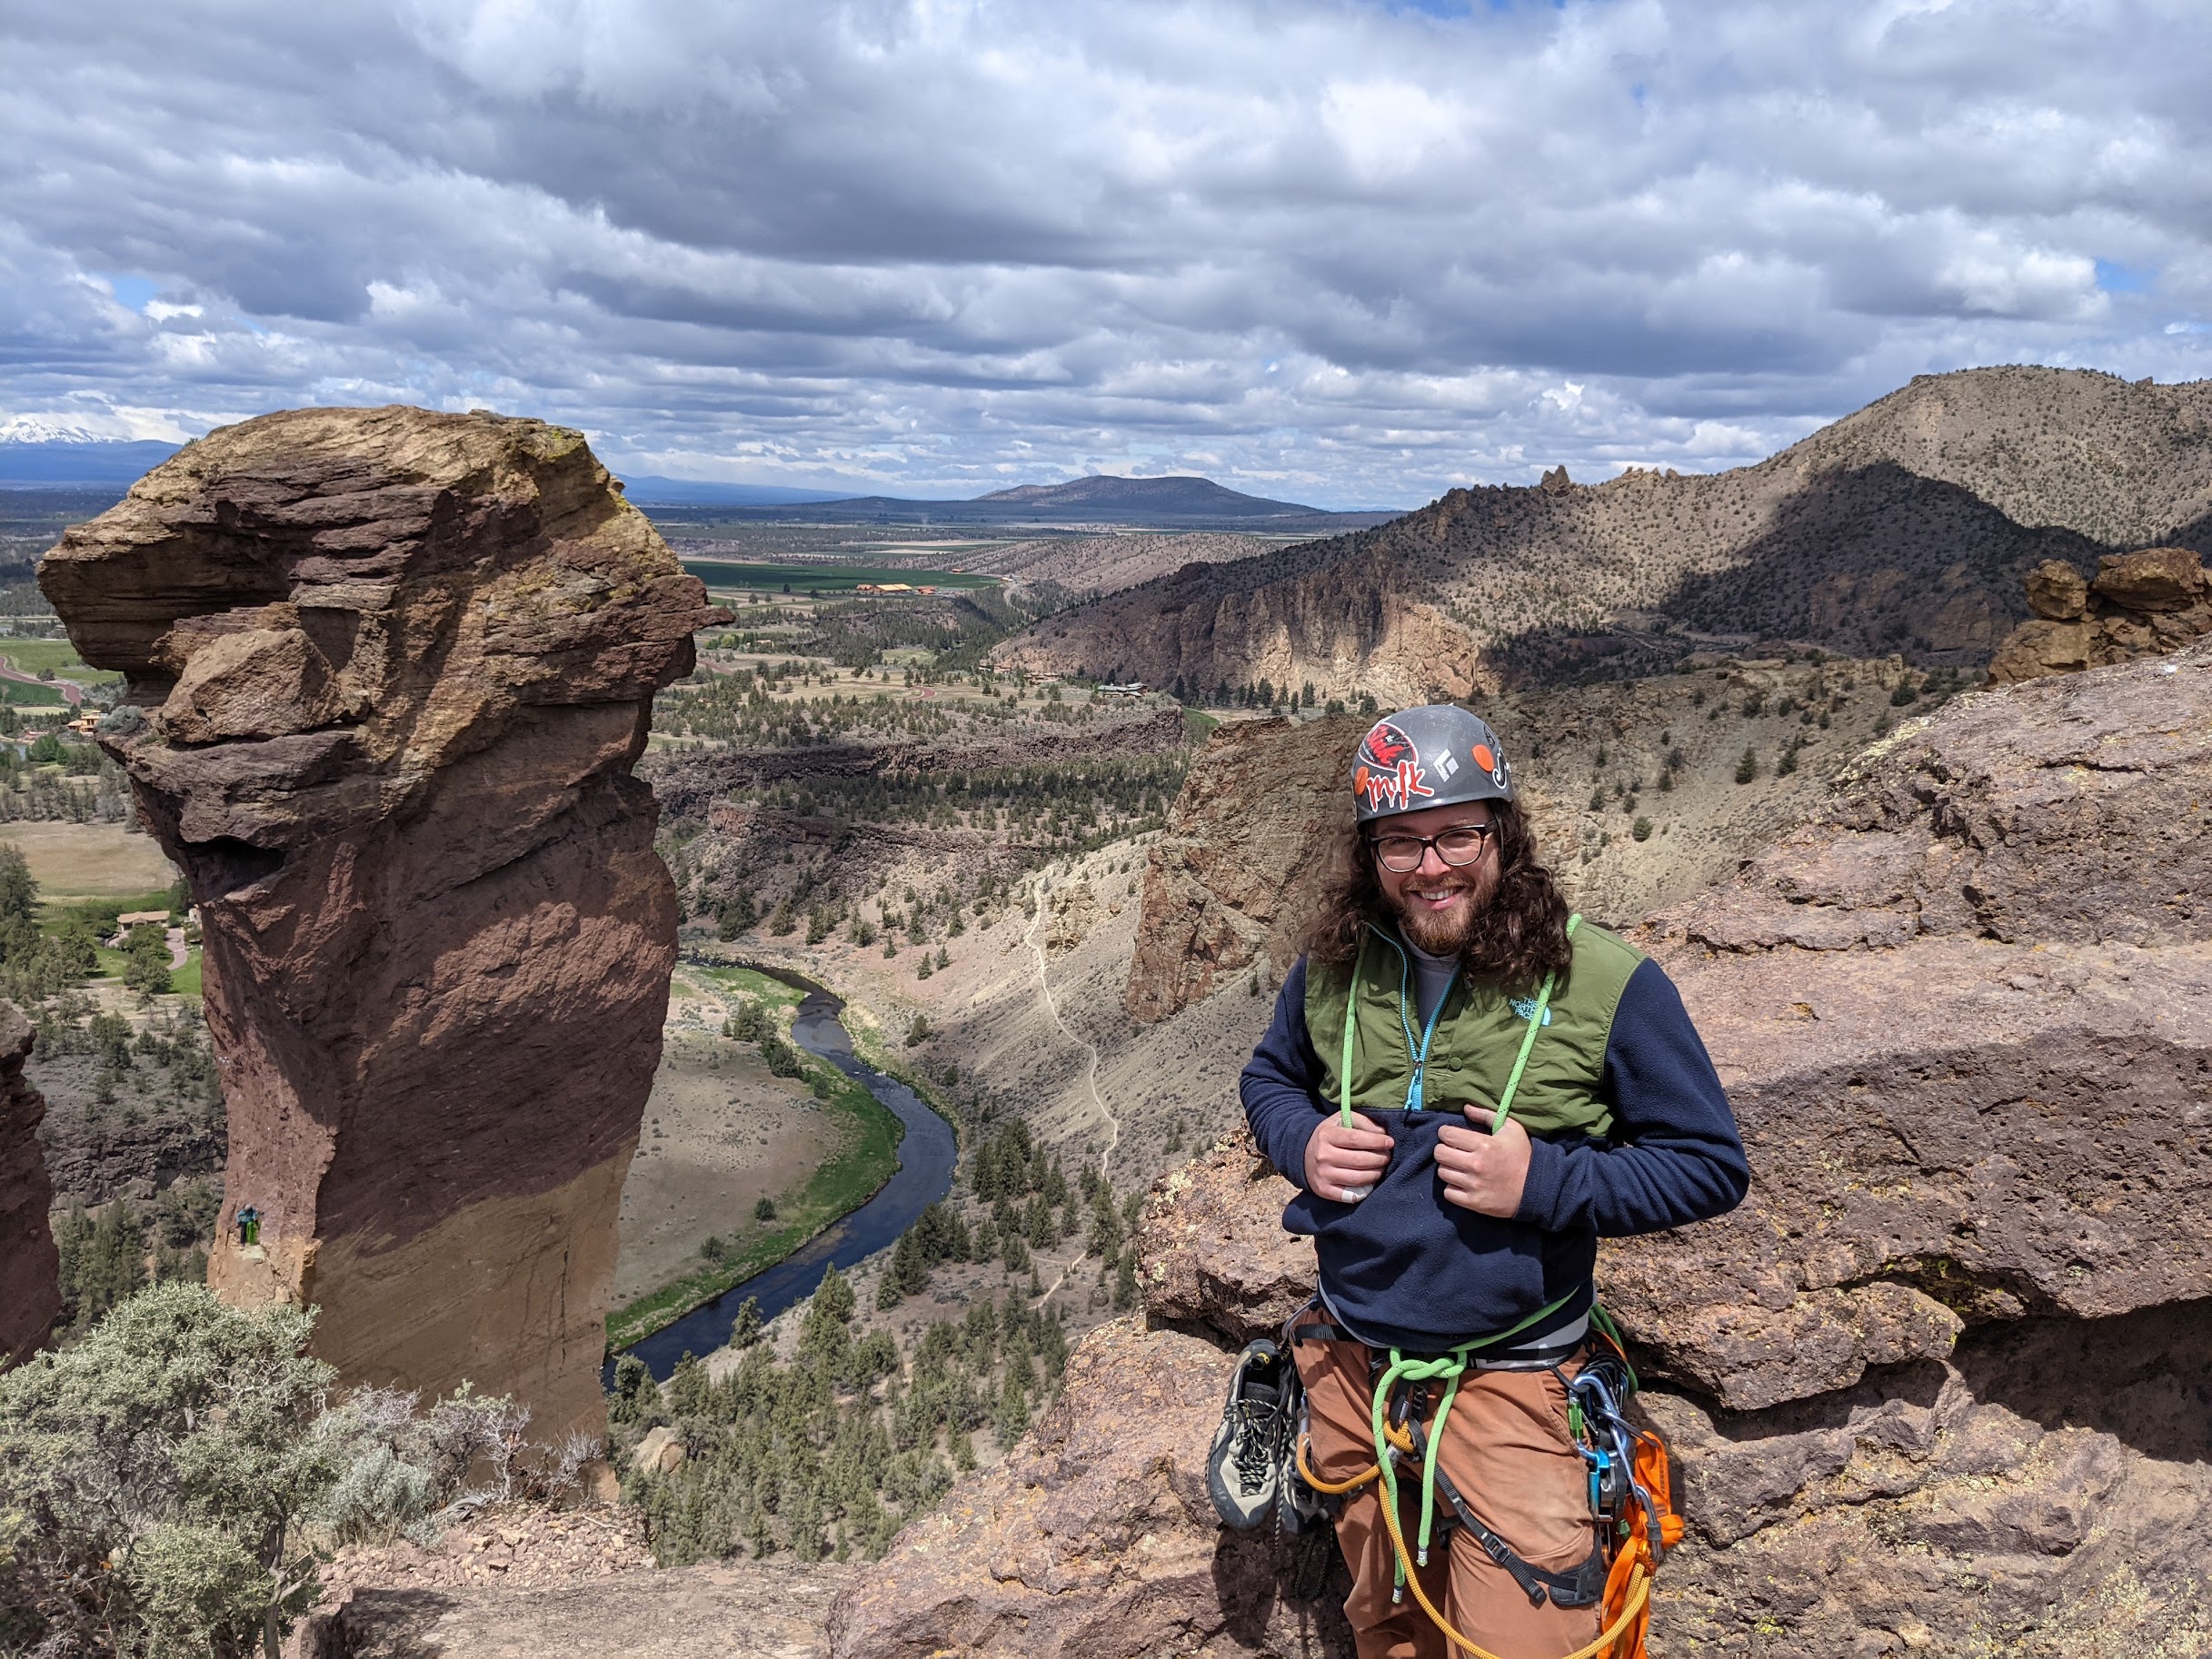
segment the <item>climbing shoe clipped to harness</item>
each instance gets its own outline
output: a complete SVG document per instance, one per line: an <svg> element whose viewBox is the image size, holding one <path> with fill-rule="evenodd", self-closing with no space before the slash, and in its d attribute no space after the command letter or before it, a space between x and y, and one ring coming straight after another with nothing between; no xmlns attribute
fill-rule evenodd
<svg viewBox="0 0 2212 1659"><path fill-rule="evenodd" d="M1256 1531L1275 1518L1281 1494L1283 1463L1290 1445L1295 1416L1298 1379L1290 1361L1271 1339L1259 1338L1243 1348L1232 1376L1221 1421L1213 1438L1208 1459L1208 1491L1225 1525L1241 1532Z"/></svg>

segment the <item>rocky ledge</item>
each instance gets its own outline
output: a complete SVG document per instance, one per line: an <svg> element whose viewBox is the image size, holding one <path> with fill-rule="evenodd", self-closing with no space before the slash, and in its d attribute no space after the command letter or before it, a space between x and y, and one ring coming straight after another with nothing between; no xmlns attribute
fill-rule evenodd
<svg viewBox="0 0 2212 1659"><path fill-rule="evenodd" d="M463 1380L528 1401L545 1436L603 1421L597 1379L615 1256L618 1198L657 1058L677 921L673 887L652 845L656 809L630 770L643 748L653 691L692 666L692 632L721 616L575 433L532 421L390 408L291 411L215 431L144 478L119 506L67 533L39 575L85 660L126 676L125 701L100 727L163 847L185 872L204 929L206 1014L223 1069L230 1128L224 1207L209 1280L226 1299L320 1304L315 1348L349 1379L443 1391Z"/></svg>
<svg viewBox="0 0 2212 1659"><path fill-rule="evenodd" d="M1649 1377L1643 1405L1679 1456L1691 1533L1660 1579L1654 1649L1822 1655L2186 1651L2201 1640L2202 1561L2212 1544L2212 915L2198 899L2212 780L2212 643L2165 658L1975 694L1904 729L1844 781L1828 811L1740 875L1646 929L1703 1028L1741 1118L1756 1174L1747 1206L1723 1222L1606 1247L1599 1289L1628 1327ZM1237 1344L1280 1321L1310 1284L1310 1251L1278 1227L1289 1187L1239 1134L1156 1187L1140 1237L1146 1314L1095 1334L1071 1361L1066 1394L1001 1466L959 1487L833 1614L835 1654L1110 1655L1346 1653L1350 1638L1313 1563L1286 1546L1223 1534L1202 1492L1202 1458Z"/></svg>

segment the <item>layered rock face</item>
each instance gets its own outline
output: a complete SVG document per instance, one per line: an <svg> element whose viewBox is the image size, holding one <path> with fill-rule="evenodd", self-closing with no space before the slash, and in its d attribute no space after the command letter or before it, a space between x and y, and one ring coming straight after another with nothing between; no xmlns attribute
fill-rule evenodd
<svg viewBox="0 0 2212 1659"><path fill-rule="evenodd" d="M1144 1023L1166 1018L1260 960L1285 969L1296 957L1291 933L1323 874L1354 751L1368 722L1344 716L1303 725L1269 720L1222 725L1193 760L1166 832L1150 849L1141 896L1143 916L1124 998L1129 1015Z"/></svg>
<svg viewBox="0 0 2212 1659"><path fill-rule="evenodd" d="M23 1361L42 1346L61 1309L57 1252L49 1220L52 1192L36 1132L46 1110L44 1099L22 1074L35 1040L32 1026L13 1005L0 1002L0 1365Z"/></svg>
<svg viewBox="0 0 2212 1659"><path fill-rule="evenodd" d="M1868 756L1823 815L1723 887L1663 918L1647 933L1702 1028L1741 1120L1756 1177L1744 1208L1714 1224L1605 1247L1599 1286L1640 1350L1647 1410L1676 1446L1692 1533L1660 1577L1654 1649L1828 1655L2189 1650L2201 1640L2202 1559L2212 1544L2212 913L2202 902L2212 786L2212 642L2172 657L1966 697ZM1289 1187L1238 1135L1157 1187L1139 1238L1148 1316L1071 1363L1069 1391L1019 1452L903 1537L877 1580L840 1606L837 1652L1090 1654L1326 1652L1346 1640L1331 1598L1295 1603L1306 1562L1221 1532L1197 1482L1236 1344L1275 1326L1307 1294L1310 1249L1279 1230Z"/></svg>
<svg viewBox="0 0 2212 1659"><path fill-rule="evenodd" d="M2072 566L2055 561L2038 566L2025 580L2032 617L2006 638L1991 661L1988 681L1994 685L2167 653L2212 631L2212 583L2197 553L2187 548L2163 547L2104 557L2094 580L2086 580Z"/></svg>
<svg viewBox="0 0 2212 1659"><path fill-rule="evenodd" d="M293 411L216 431L148 475L111 512L70 531L41 565L41 581L86 661L127 676L126 700L100 734L202 910L207 1016L230 1111L225 1203L209 1281L225 1299L319 1304L315 1348L349 1380L444 1391L463 1380L527 1401L543 1436L603 1421L597 1377L615 1257L617 1202L659 1052L677 917L672 886L652 844L656 808L629 770L643 747L653 690L692 667L693 630L721 617L574 432L530 421L393 409Z"/></svg>

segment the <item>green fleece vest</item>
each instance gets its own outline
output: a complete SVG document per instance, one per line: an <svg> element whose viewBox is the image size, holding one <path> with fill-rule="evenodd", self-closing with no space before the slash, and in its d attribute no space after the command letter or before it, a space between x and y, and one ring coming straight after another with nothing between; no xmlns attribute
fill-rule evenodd
<svg viewBox="0 0 2212 1659"><path fill-rule="evenodd" d="M1510 997L1497 986L1456 977L1436 1013L1425 1064L1415 1073L1422 1037L1410 958L1395 938L1370 927L1359 955L1350 1106L1359 1112L1420 1108L1455 1114L1470 1102L1494 1110L1537 1007L1534 990ZM1533 1134L1577 1130L1602 1139L1610 1130L1613 1117L1597 1096L1617 1005L1643 955L1615 934L1584 920L1572 934L1572 970L1555 988L1512 1103L1512 1116ZM1309 961L1304 1008L1308 1032L1321 1066L1320 1098L1332 1109L1340 1098L1340 1065L1351 969Z"/></svg>

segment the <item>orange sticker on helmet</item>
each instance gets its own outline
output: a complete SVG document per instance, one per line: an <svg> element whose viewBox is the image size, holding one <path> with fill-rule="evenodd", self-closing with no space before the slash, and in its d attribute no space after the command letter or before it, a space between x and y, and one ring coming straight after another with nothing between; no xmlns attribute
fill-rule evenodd
<svg viewBox="0 0 2212 1659"><path fill-rule="evenodd" d="M1361 765L1356 771L1354 782L1355 793L1365 793L1370 779L1369 769Z"/></svg>
<svg viewBox="0 0 2212 1659"><path fill-rule="evenodd" d="M1478 744L1472 750L1472 758L1483 771L1491 772L1497 770L1496 759L1491 750L1486 745Z"/></svg>

